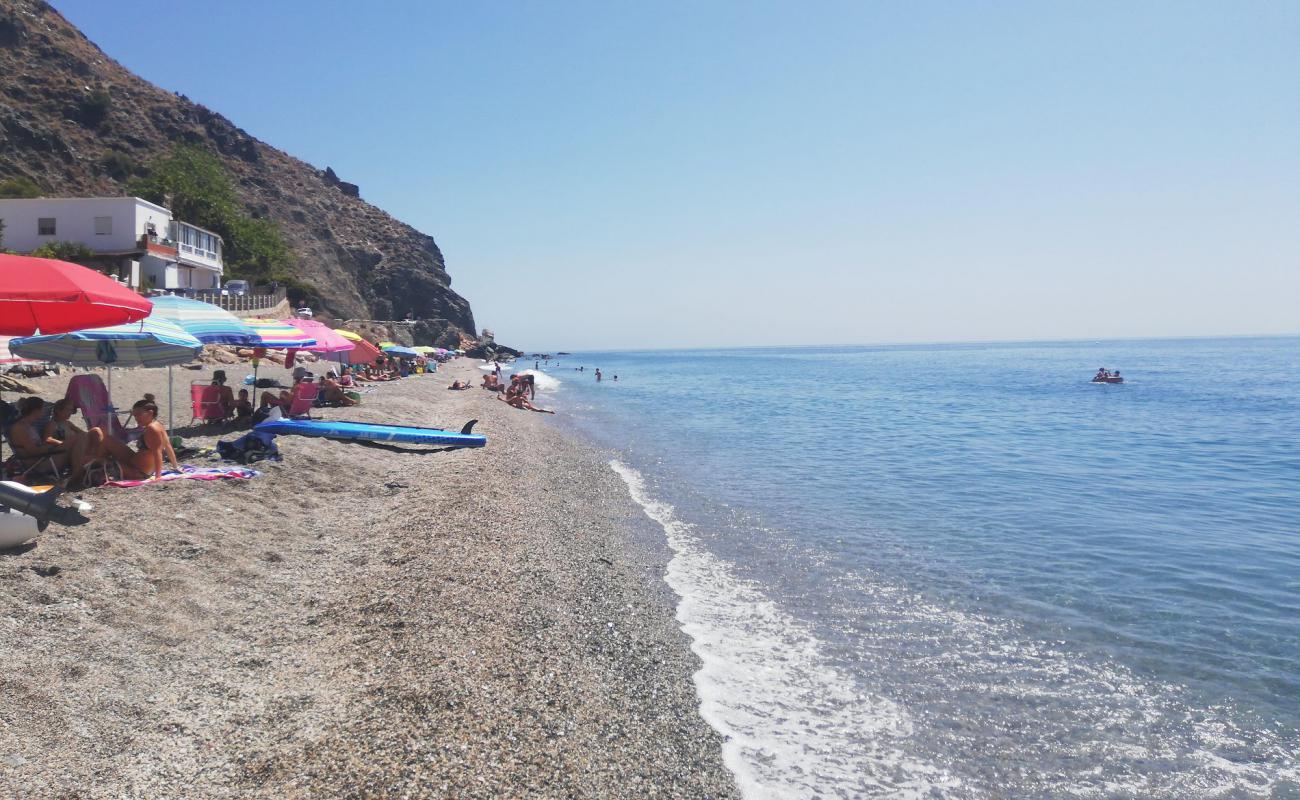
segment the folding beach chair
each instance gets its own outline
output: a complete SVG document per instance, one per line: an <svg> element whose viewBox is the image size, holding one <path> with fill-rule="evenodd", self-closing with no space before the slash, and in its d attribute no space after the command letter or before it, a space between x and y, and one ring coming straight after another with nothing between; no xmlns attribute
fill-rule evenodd
<svg viewBox="0 0 1300 800"><path fill-rule="evenodd" d="M129 437L125 427L118 418L111 404L107 389L98 375L92 374L75 375L69 382L65 397L72 400L82 414L88 429L98 427L119 440L126 441Z"/></svg>
<svg viewBox="0 0 1300 800"><path fill-rule="evenodd" d="M295 385L291 404L287 414L290 418L310 418L310 410L314 407L319 391L319 386L313 381L304 380Z"/></svg>
<svg viewBox="0 0 1300 800"><path fill-rule="evenodd" d="M17 453L10 437L10 431L14 420L10 420L0 428L0 443L8 447L10 454L0 465L0 480L12 480L28 484L34 479L47 477L53 482L59 482L63 476L63 472L51 455L31 456L23 456ZM39 427L44 428L44 420Z"/></svg>
<svg viewBox="0 0 1300 800"><path fill-rule="evenodd" d="M221 386L196 382L192 382L191 387L192 415L191 425L196 420L204 423L211 422L224 422L234 414L221 403Z"/></svg>

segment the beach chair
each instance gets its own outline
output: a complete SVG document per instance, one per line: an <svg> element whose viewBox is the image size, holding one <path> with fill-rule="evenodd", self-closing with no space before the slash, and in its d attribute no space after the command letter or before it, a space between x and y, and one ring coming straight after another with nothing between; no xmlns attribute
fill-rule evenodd
<svg viewBox="0 0 1300 800"><path fill-rule="evenodd" d="M202 423L215 422L223 422L229 419L233 414L221 403L221 387L216 385L194 381L191 385L192 417L191 424L197 421Z"/></svg>
<svg viewBox="0 0 1300 800"><path fill-rule="evenodd" d="M105 432L122 441L127 441L129 437L125 427L118 418L110 400L107 389L98 375L92 374L75 375L69 382L65 397L72 400L83 416L88 430L94 427L102 428Z"/></svg>
<svg viewBox="0 0 1300 800"><path fill-rule="evenodd" d="M291 403L286 415L291 418L310 418L310 410L314 407L319 391L319 386L313 381L303 381L297 383L293 391Z"/></svg>
<svg viewBox="0 0 1300 800"><path fill-rule="evenodd" d="M10 455L0 463L0 480L10 480L30 484L33 479L47 477L54 482L59 482L64 474L51 455L31 456L23 456L17 453L10 438L10 430L15 419L10 419L0 429L0 444L8 448ZM44 428L45 421L40 422L40 428Z"/></svg>

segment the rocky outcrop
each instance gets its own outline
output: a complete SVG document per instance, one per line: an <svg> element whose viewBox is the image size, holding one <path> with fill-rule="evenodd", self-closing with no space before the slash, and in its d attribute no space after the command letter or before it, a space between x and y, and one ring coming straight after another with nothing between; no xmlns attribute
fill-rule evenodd
<svg viewBox="0 0 1300 800"><path fill-rule="evenodd" d="M331 168L320 170L254 138L220 114L135 76L106 55L42 0L0 0L0 180L24 175L52 196L121 195L126 183L179 142L200 143L217 153L236 182L240 198L251 215L276 220L295 256L297 276L321 292L317 305L336 318L401 319L409 315L426 321L434 331L439 321L471 337L477 328L468 301L451 290L443 256L433 239L360 199L359 187L339 179Z"/></svg>
<svg viewBox="0 0 1300 800"><path fill-rule="evenodd" d="M444 319L378 320L366 319L350 319L341 323L338 327L355 332L372 342L391 341L404 346L424 345L449 349L460 349L473 340L454 324Z"/></svg>

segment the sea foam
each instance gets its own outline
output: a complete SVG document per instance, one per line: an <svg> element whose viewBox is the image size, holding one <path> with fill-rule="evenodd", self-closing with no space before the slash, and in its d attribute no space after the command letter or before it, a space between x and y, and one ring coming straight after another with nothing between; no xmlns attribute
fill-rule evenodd
<svg viewBox="0 0 1300 800"><path fill-rule="evenodd" d="M538 392L553 392L561 386L562 382L553 376L539 370L528 369L517 374L534 376L534 382Z"/></svg>
<svg viewBox="0 0 1300 800"><path fill-rule="evenodd" d="M725 737L723 757L746 798L856 797L860 796L923 797L958 783L943 770L909 753L912 724L906 709L856 683L848 674L834 667L823 654L824 645L806 627L772 603L754 583L737 578L727 564L700 547L690 524L675 517L673 506L650 497L641 473L617 461L610 466L626 483L633 499L664 529L673 555L666 569L666 581L680 597L676 616L703 665L695 676L702 717Z"/></svg>

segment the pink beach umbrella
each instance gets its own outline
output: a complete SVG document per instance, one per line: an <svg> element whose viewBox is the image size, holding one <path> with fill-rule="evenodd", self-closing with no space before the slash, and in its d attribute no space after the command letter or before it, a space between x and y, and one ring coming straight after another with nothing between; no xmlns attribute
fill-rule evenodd
<svg viewBox="0 0 1300 800"><path fill-rule="evenodd" d="M341 366L347 358L344 354L354 350L356 346L355 342L341 335L323 323L312 319L290 318L281 321L285 324L295 327L316 340L316 345L304 349L310 352L323 353L335 353ZM288 357L292 358L292 350Z"/></svg>

